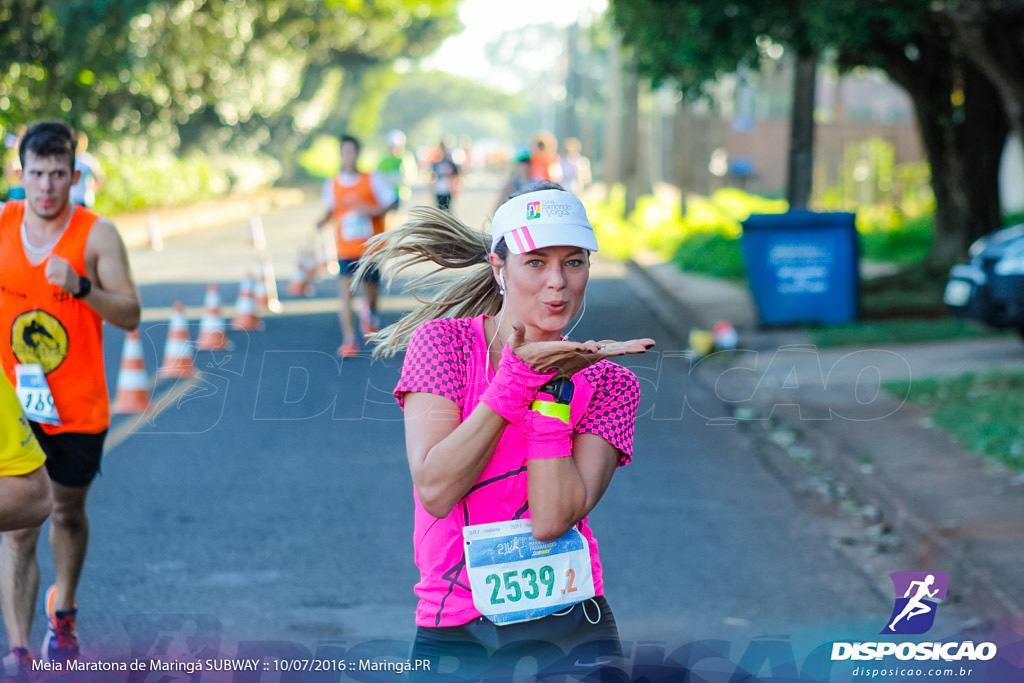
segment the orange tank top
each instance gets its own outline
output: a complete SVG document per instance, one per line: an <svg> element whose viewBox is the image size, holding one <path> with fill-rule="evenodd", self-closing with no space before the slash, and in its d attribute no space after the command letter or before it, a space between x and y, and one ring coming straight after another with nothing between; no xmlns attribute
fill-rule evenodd
<svg viewBox="0 0 1024 683"><path fill-rule="evenodd" d="M46 260L37 266L31 265L25 253L20 233L26 204L21 200L6 203L0 213L0 362L9 380L15 382L15 364L36 363L43 367L61 421L60 425L41 424L46 433L99 433L109 427L109 401L104 370L102 340L102 318L86 304L48 282L45 275ZM69 224L50 252L67 260L78 274L85 275L85 246L92 227L99 216L79 206L74 209Z"/></svg>
<svg viewBox="0 0 1024 683"><path fill-rule="evenodd" d="M382 216L366 216L350 210L351 208L363 204L378 208L379 206L373 192L370 174L362 173L357 184L347 187L343 186L336 176L333 181L334 207L332 217L334 222L338 259L357 259L363 254L363 246L367 239L384 231L384 220Z"/></svg>

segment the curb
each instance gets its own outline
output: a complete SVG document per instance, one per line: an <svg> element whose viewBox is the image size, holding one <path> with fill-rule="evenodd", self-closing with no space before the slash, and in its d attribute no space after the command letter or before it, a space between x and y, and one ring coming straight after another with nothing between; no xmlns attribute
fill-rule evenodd
<svg viewBox="0 0 1024 683"><path fill-rule="evenodd" d="M686 344L689 330L694 327L704 327L704 323L698 311L679 298L645 267L634 261L630 260L625 262L626 267L629 274L637 277L658 294L659 302L647 301L654 309L662 324L668 328L679 343ZM670 306L677 315L670 314L665 308Z"/></svg>
<svg viewBox="0 0 1024 683"><path fill-rule="evenodd" d="M1024 619L1024 611L1018 601L1002 589L991 568L972 555L969 542L959 545L950 536L950 530L943 531L902 500L898 492L883 478L865 473L860 466L843 453L848 442L830 434L823 428L803 429L805 440L819 457L822 463L851 488L860 502L875 506L881 513L882 518L890 523L897 534L917 546L913 554L926 566L942 564L954 569L956 592L969 599L990 616ZM918 421L926 415L919 408L904 405L900 410L913 412L912 420ZM935 457L948 459L962 457L959 453L944 455L936 453Z"/></svg>
<svg viewBox="0 0 1024 683"><path fill-rule="evenodd" d="M128 248L142 248L150 245L150 226L155 221L161 237L165 238L193 231L214 227L235 221L246 220L255 215L300 205L309 200L306 192L299 188L272 188L251 195L233 196L181 207L156 209L115 215L110 217Z"/></svg>
<svg viewBox="0 0 1024 683"><path fill-rule="evenodd" d="M958 528L943 528L927 520L927 516L906 502L890 481L877 474L864 472L860 463L850 456L851 446L865 430L843 435L842 425L836 426L833 422L817 425L812 421L794 421L791 416L785 415L779 420L788 428L802 434L802 446L808 446L816 455L821 465L853 492L853 496L859 503L874 506L898 536L908 541L910 555L925 565L941 564L953 570L957 594L968 598L989 616L1024 620L1024 606L1002 587L993 565L972 554L970 538L958 543ZM650 287L658 301L642 297L677 339L685 343L690 328L709 324L706 316L643 265L630 260L627 264L628 272ZM915 441L944 439L932 456L947 463L970 457L969 466L980 470L982 464L957 446L955 452L949 452L951 442L945 434L919 426L925 413L916 407L904 405L898 409L904 412L899 430L921 430L913 437ZM771 459L774 467L795 493L799 493L800 478L790 463L790 456L772 443L765 433L750 431L751 436L760 444L764 459ZM766 348L779 341L772 332L747 331L745 342L748 347Z"/></svg>

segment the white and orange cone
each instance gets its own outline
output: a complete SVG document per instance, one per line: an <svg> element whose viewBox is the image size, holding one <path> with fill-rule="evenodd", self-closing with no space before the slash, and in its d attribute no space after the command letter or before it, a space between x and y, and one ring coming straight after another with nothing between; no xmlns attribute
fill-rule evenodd
<svg viewBox="0 0 1024 683"><path fill-rule="evenodd" d="M299 252L296 265L296 269L287 287L287 294L292 297L307 296L312 296L314 292L313 283L315 279L315 260L310 249L306 248Z"/></svg>
<svg viewBox="0 0 1024 683"><path fill-rule="evenodd" d="M236 301L236 314L231 324L232 328L245 331L262 330L263 326L258 316L256 302L253 295L253 283L252 278L247 276L240 284L238 297Z"/></svg>
<svg viewBox="0 0 1024 683"><path fill-rule="evenodd" d="M143 349L139 333L135 330L127 333L123 345L121 367L119 372L115 397L111 409L114 414L128 414L145 412L150 407L150 390L149 379L145 370Z"/></svg>
<svg viewBox="0 0 1024 683"><path fill-rule="evenodd" d="M204 314L201 320L196 346L199 350L208 351L215 351L230 350L231 346L226 336L226 326L220 311L220 300L219 289L216 284L210 284L207 289L204 302Z"/></svg>
<svg viewBox="0 0 1024 683"><path fill-rule="evenodd" d="M169 330L165 346L163 362L161 367L158 371L158 377L187 378L194 377L197 373L193 361L193 351L192 344L189 338L188 324L183 303L177 301L174 305L174 312L171 317Z"/></svg>
<svg viewBox="0 0 1024 683"><path fill-rule="evenodd" d="M269 296L265 281L265 276L261 276L255 279L253 289L253 296L257 313L261 315L269 311L270 307Z"/></svg>

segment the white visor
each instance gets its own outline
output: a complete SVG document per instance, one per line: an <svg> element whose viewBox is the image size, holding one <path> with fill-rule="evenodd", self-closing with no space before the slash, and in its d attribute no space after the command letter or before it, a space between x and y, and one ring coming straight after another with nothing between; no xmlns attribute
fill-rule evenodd
<svg viewBox="0 0 1024 683"><path fill-rule="evenodd" d="M570 192L550 189L526 193L509 200L499 207L492 220L492 252L499 241L504 238L509 251L515 255L553 246L574 246L593 251L598 251L597 241L582 202Z"/></svg>

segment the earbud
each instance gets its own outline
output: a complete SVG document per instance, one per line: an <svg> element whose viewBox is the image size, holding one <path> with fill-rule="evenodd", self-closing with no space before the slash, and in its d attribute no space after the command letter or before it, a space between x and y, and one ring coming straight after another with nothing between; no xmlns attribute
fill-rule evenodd
<svg viewBox="0 0 1024 683"><path fill-rule="evenodd" d="M498 274L498 278L500 289L500 294L504 296L506 287L503 274L504 270L502 267Z"/></svg>

